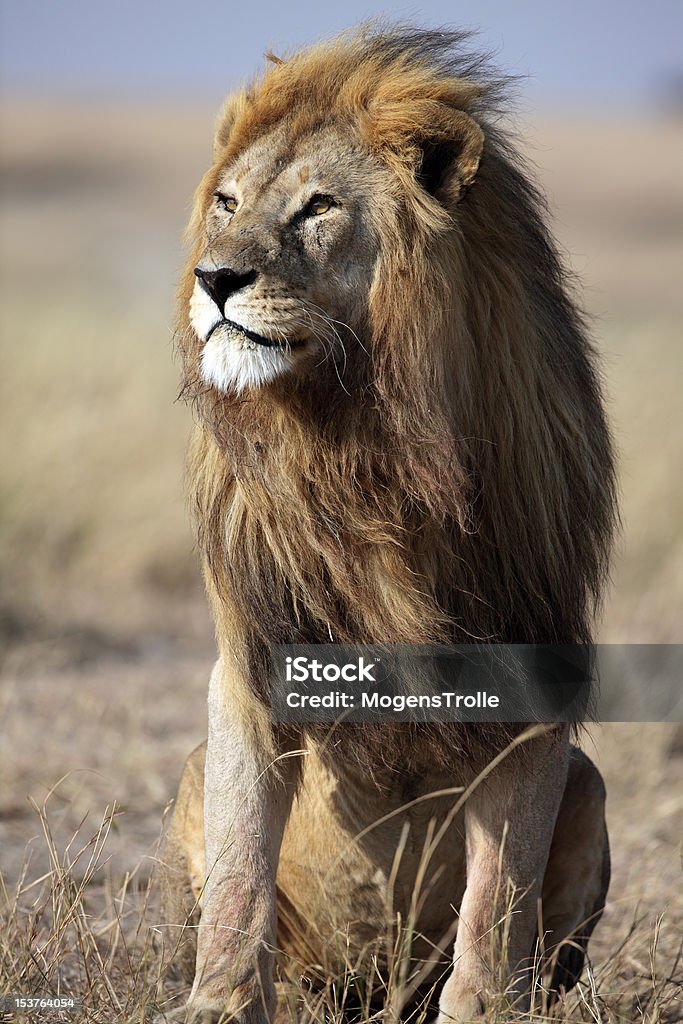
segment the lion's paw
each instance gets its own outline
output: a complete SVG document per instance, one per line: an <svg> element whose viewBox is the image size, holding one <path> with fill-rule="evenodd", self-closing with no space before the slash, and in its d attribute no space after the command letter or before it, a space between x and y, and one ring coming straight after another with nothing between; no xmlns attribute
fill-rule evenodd
<svg viewBox="0 0 683 1024"><path fill-rule="evenodd" d="M186 1005L162 1012L156 1015L153 1019L153 1024L218 1024L222 1016L225 1020L225 1016L223 1011L219 1011L194 1008L186 1004Z"/></svg>
<svg viewBox="0 0 683 1024"><path fill-rule="evenodd" d="M157 1014L153 1019L152 1024L229 1024L269 1024L265 1018L261 1021L254 1017L253 1013L234 1013L224 1007L214 1008L189 1003L183 1006Z"/></svg>
<svg viewBox="0 0 683 1024"><path fill-rule="evenodd" d="M483 999L480 993L468 986L458 985L457 982L451 985L447 982L443 989L439 1003L439 1012L435 1024L472 1024L483 1021L485 1016L485 1008Z"/></svg>

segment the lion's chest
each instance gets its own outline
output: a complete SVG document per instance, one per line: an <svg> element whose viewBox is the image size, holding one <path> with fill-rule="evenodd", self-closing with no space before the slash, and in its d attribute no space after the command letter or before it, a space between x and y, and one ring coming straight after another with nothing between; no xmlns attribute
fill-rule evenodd
<svg viewBox="0 0 683 1024"><path fill-rule="evenodd" d="M291 813L283 844L277 882L288 911L290 933L282 939L301 959L305 948L315 961L335 967L339 947L359 955L367 946L376 946L381 961L385 958L388 936L395 935L398 918L405 923L415 913L414 929L426 937L413 941L413 955L419 959L429 955L431 943L441 943L447 932L453 933L454 918L452 906L458 907L465 888L465 853L461 818L453 814L457 793L434 798L427 794L448 788L448 779L418 780L407 799L405 790L397 785L394 791L378 790L356 776L333 773L312 753L308 760L301 790Z"/></svg>

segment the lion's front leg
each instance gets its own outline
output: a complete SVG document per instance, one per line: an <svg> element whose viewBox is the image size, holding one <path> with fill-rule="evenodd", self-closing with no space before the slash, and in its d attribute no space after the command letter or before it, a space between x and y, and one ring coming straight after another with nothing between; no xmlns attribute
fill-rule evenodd
<svg viewBox="0 0 683 1024"><path fill-rule="evenodd" d="M525 743L492 771L470 796L465 809L467 860L467 884L460 910L453 969L444 986L440 1001L439 1024L453 1024L480 1018L502 996L520 1012L528 1005L531 961L537 928L537 909L556 819L566 780L569 748L566 727L559 727Z"/></svg>
<svg viewBox="0 0 683 1024"><path fill-rule="evenodd" d="M202 911L198 934L195 978L189 1002L190 1009L204 1019L208 1011L234 1014L245 1024L269 1021L276 1007L273 975L276 926L275 881L281 841L292 800L298 758L281 758L272 738L267 714L245 687L219 660L212 675L209 690L209 732L206 756L204 806L206 881L201 901Z"/></svg>

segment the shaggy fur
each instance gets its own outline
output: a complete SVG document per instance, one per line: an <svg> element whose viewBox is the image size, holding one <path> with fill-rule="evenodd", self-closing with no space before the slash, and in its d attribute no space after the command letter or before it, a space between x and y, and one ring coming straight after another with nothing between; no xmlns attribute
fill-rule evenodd
<svg viewBox="0 0 683 1024"><path fill-rule="evenodd" d="M183 360L184 392L196 405L197 423L189 465L189 480L220 647L237 656L254 692L267 702L269 646L277 642L588 642L605 578L615 519L615 491L612 452L592 345L546 222L545 204L498 122L502 86L482 61L464 54L461 34L400 29L362 31L270 65L252 85L231 99L217 130L215 163L199 187L191 232L195 244L181 289L178 339ZM349 347L342 385L334 358L316 368L311 380L285 378L239 396L220 393L200 382L201 343L188 324L194 268L205 246L204 218L222 167L285 120L293 145L325 124L371 152L385 171L385 188L375 216L381 243L359 343ZM383 756L411 727L382 728ZM444 185L444 167L458 167Z"/></svg>

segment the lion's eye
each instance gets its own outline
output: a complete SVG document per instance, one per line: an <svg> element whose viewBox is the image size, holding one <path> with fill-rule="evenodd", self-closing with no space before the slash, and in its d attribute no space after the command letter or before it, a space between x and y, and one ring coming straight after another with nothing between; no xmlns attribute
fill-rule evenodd
<svg viewBox="0 0 683 1024"><path fill-rule="evenodd" d="M309 202L306 208L306 214L313 216L319 216L328 212L335 204L331 197L320 195L315 195Z"/></svg>
<svg viewBox="0 0 683 1024"><path fill-rule="evenodd" d="M218 192L214 193L219 208L227 212L233 213L237 210L238 203L236 198L231 196L227 196L221 193Z"/></svg>

